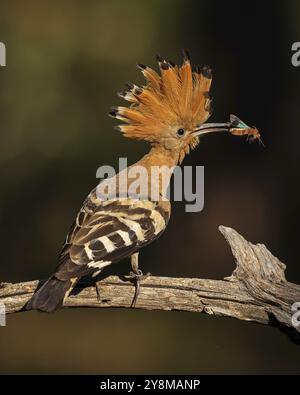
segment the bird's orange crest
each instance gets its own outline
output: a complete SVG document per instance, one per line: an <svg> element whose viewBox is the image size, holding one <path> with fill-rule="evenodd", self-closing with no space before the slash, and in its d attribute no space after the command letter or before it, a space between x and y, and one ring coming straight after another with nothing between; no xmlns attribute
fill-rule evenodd
<svg viewBox="0 0 300 395"><path fill-rule="evenodd" d="M180 67L169 61L167 61L158 56L157 58L160 70L159 74L152 69L141 64L138 65L142 72L146 80L146 86L140 87L132 84L128 84L128 90L118 95L131 103L131 107L113 107L109 115L127 123L116 127L119 130L128 138L145 140L153 143L157 142L166 137L171 130L182 128L185 131L191 131L206 121L209 117L211 113L211 99L209 94L212 78L211 68L207 66L202 67L196 66L192 68L188 51L183 51L183 63ZM198 137L190 136L185 142L180 151L180 155L181 159L192 149L198 145Z"/></svg>

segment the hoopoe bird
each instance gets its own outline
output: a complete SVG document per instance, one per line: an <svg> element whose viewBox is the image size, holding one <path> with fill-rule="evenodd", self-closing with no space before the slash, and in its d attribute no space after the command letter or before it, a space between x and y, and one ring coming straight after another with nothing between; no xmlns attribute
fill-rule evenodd
<svg viewBox="0 0 300 395"><path fill-rule="evenodd" d="M150 173L153 166L166 166L170 169L181 163L186 155L199 144L199 137L208 133L224 131L251 135L251 128L234 116L226 123L205 123L211 114L211 100L209 92L212 80L212 72L209 66L192 68L188 52L183 50L183 64L178 66L157 56L160 73L141 64L137 65L146 80L145 86L128 85L128 90L118 95L131 103L130 107L114 107L109 115L125 123L116 127L128 138L147 141L150 145L150 151L140 161L129 167L141 166L147 170L149 188L153 187ZM140 282L144 277L138 263L139 250L159 238L167 226L171 212L171 202L164 198L163 186L160 179L156 186L159 198L154 201L147 195L140 199L120 196L117 182L114 198L103 200L97 195L97 187L90 192L83 204L67 236L58 260L58 266L55 272L33 296L26 306L27 309L35 309L47 312L53 312L60 308L64 301L80 278L87 275L96 276L103 268L131 256L132 276L136 282L136 291L133 303L135 305ZM127 178L128 187L135 181L131 178ZM119 180L120 173L115 176ZM171 176L170 172L168 182Z"/></svg>

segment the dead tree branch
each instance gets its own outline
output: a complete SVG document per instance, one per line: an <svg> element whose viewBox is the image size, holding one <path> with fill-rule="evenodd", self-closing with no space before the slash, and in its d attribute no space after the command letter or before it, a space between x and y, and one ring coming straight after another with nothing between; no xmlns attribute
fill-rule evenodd
<svg viewBox="0 0 300 395"><path fill-rule="evenodd" d="M238 319L276 326L295 338L299 338L300 328L300 319L298 327L292 320L293 313L292 306L295 302L300 302L300 286L287 281L284 273L286 266L277 258L262 244L255 245L247 241L233 229L221 225L219 229L230 246L237 265L232 275L222 280L217 280L190 278L149 277L142 282L141 289L136 308L151 310L170 310L196 312L203 312L211 315L233 317ZM110 276L92 285L86 286L79 284L64 302L64 307L130 307L134 294L134 286L128 279L115 276ZM4 283L0 284L0 303L4 303L7 313L20 312L42 281L30 281L16 284Z"/></svg>

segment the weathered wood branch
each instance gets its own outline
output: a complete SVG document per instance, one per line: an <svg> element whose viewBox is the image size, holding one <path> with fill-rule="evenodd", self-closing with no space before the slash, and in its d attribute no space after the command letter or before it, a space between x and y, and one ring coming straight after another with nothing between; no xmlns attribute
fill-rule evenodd
<svg viewBox="0 0 300 395"><path fill-rule="evenodd" d="M149 277L142 282L141 289L136 308L151 310L170 310L196 312L202 312L218 316L226 316L276 326L295 338L299 337L300 325L295 327L295 318L292 322L293 313L292 306L295 302L300 302L300 286L287 281L284 273L286 266L277 258L262 244L255 245L247 241L233 229L221 225L219 229L230 246L237 265L232 275L222 280L217 280L190 278ZM115 276L110 276L89 286L78 285L64 303L64 307L130 307L135 291L133 283L128 279ZM0 303L4 303L7 314L21 311L36 289L43 282L39 281L30 281L16 284L4 283L0 284Z"/></svg>

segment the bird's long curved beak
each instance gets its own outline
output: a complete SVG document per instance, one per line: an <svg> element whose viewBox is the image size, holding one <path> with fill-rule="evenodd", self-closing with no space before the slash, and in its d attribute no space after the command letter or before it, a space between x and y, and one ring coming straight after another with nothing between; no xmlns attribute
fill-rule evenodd
<svg viewBox="0 0 300 395"><path fill-rule="evenodd" d="M219 132L229 132L231 127L232 127L230 123L228 122L226 123L208 123L202 124L199 128L192 132L193 136L199 136L210 133Z"/></svg>
<svg viewBox="0 0 300 395"><path fill-rule="evenodd" d="M250 127L248 126L236 116L232 114L230 116L230 122L222 123L205 123L203 124L198 128L194 131L192 133L193 136L199 136L210 133L219 132L230 132L231 128L240 129L246 129Z"/></svg>

